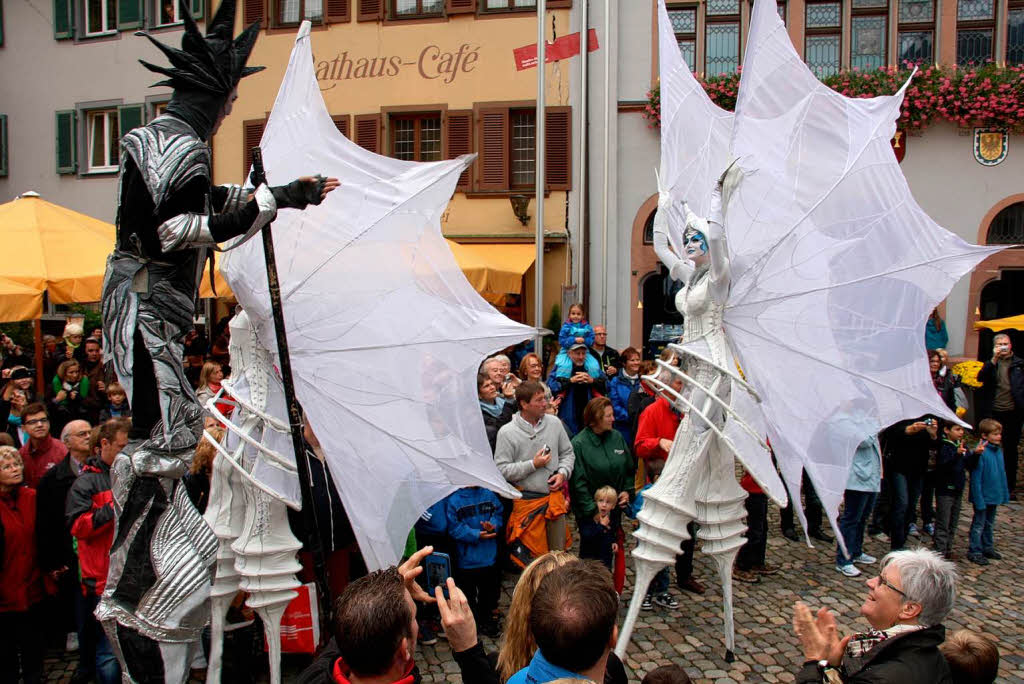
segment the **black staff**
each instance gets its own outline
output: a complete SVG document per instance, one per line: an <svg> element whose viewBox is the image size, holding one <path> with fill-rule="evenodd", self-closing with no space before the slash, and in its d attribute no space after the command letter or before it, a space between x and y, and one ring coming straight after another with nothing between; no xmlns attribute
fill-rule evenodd
<svg viewBox="0 0 1024 684"><path fill-rule="evenodd" d="M295 393L285 326L271 226L271 222L264 226L261 231L266 263L267 277L283 386L289 417L289 422L302 500L302 512L306 529L313 532L307 535L312 550L317 589L322 598L319 602L321 615L324 619L322 625L330 623L332 611L326 565L320 539L318 521L310 487L309 463L302 435L302 419ZM252 178L255 188L267 182L260 147L256 146L251 149L253 165Z"/></svg>

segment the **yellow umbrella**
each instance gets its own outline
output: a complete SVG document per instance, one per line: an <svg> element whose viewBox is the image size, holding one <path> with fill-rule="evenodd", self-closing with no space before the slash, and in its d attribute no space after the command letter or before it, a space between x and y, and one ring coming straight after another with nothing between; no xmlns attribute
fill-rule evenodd
<svg viewBox="0 0 1024 684"><path fill-rule="evenodd" d="M216 289L216 296L211 288L210 281L210 277L208 264L203 266L204 271L202 280L200 285L199 296L202 298L211 298L216 297L222 299L228 299L233 298L233 294L231 290L219 269L222 253L214 251L213 255L215 267L214 270L214 282Z"/></svg>
<svg viewBox="0 0 1024 684"><path fill-rule="evenodd" d="M521 293L523 276L535 260L535 247L532 243L514 244L462 244L446 240L460 268L476 291L482 294L492 293L497 294L513 293L517 294Z"/></svg>
<svg viewBox="0 0 1024 684"><path fill-rule="evenodd" d="M976 328L987 328L993 331L999 331L1009 329L1024 330L1024 315L1018 315L999 319L994 319L990 320L978 321L974 324Z"/></svg>
<svg viewBox="0 0 1024 684"><path fill-rule="evenodd" d="M39 318L42 312L43 291L0 276L0 322L13 322L31 320Z"/></svg>
<svg viewBox="0 0 1024 684"><path fill-rule="evenodd" d="M100 298L107 257L113 249L115 237L114 225L45 201L35 193L26 193L16 200L0 205L0 253L6 255L0 276L39 291L46 290L52 303L96 302Z"/></svg>

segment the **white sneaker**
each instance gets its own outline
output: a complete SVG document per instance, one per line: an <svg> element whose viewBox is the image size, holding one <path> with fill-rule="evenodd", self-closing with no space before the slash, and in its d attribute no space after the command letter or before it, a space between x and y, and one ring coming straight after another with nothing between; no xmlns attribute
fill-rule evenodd
<svg viewBox="0 0 1024 684"><path fill-rule="evenodd" d="M835 567L837 571L844 575L848 577L856 577L861 575L861 571L853 565L853 563L842 565L836 565Z"/></svg>
<svg viewBox="0 0 1024 684"><path fill-rule="evenodd" d="M862 553L851 561L854 563L863 564L873 564L877 562L877 558L866 553Z"/></svg>
<svg viewBox="0 0 1024 684"><path fill-rule="evenodd" d="M68 632L66 639L66 652L73 652L78 651L79 647L79 643L78 636L76 632Z"/></svg>

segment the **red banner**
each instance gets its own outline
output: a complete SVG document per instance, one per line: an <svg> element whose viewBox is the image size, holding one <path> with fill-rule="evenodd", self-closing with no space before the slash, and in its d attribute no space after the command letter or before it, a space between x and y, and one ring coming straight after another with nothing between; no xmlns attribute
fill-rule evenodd
<svg viewBox="0 0 1024 684"><path fill-rule="evenodd" d="M546 43L545 62L550 63L571 57L580 54L581 49L580 33L576 32L559 38L552 42ZM537 43L514 49L513 52L517 70L521 71L526 69L535 68L537 64ZM597 50L599 46L595 28L588 31L588 53Z"/></svg>

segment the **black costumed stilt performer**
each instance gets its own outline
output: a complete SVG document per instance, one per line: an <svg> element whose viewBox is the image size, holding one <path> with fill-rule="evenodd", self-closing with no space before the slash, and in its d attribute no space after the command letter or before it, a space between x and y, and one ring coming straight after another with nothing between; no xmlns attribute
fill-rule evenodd
<svg viewBox="0 0 1024 684"><path fill-rule="evenodd" d="M188 679L191 653L209 616L209 598L217 540L190 501L179 479L187 472L203 428L203 411L183 371L183 336L192 329L198 286L210 248L239 235L245 240L273 220L278 209L316 205L339 184L335 178L305 177L281 187L258 186L252 194L236 185L212 186L208 140L231 110L239 80L264 68L244 66L260 29L258 21L233 39L236 0L224 0L202 36L185 5L181 4L185 30L180 50L162 44L145 34L170 60L170 68L142 62L143 66L168 78L159 83L175 90L164 114L122 138L116 247L108 261L102 297L105 355L130 399L134 422L129 443L112 464L112 484L117 525L106 588L96 613L103 624L126 676L138 682L184 682Z"/></svg>

